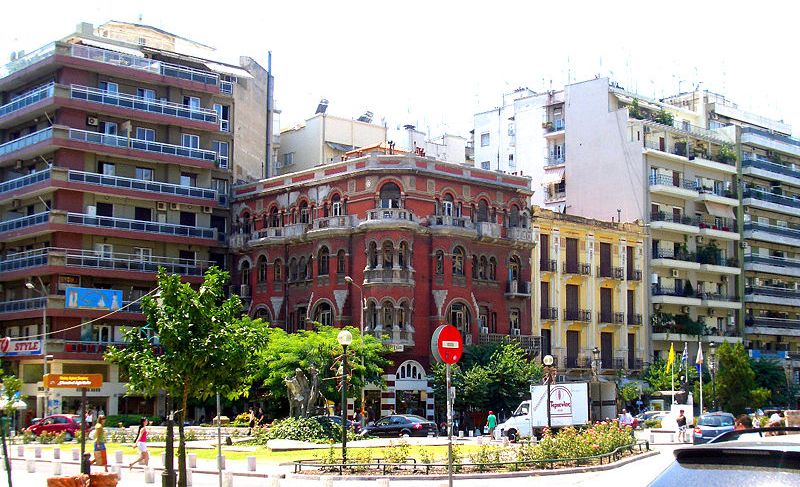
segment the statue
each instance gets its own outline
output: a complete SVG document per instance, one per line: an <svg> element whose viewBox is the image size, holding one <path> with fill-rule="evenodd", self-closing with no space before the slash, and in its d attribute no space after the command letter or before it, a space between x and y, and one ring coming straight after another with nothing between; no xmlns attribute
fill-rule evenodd
<svg viewBox="0 0 800 487"><path fill-rule="evenodd" d="M296 368L294 376L287 377L284 381L287 387L290 410L289 413L291 417L309 417L319 413L319 406L322 395L319 389L319 371L313 366L309 368L310 381L300 368Z"/></svg>

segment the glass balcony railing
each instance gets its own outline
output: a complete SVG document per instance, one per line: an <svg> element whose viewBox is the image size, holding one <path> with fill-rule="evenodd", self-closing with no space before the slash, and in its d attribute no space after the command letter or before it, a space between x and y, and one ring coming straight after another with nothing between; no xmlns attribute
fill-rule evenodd
<svg viewBox="0 0 800 487"><path fill-rule="evenodd" d="M800 239L800 229L798 229L782 226L751 221L744 223L744 232L753 231L760 231L776 235L785 236L791 238Z"/></svg>
<svg viewBox="0 0 800 487"><path fill-rule="evenodd" d="M138 272L156 273L161 266L171 273L190 276L201 276L206 269L212 264L208 261L157 256L144 256L140 254L110 253L89 250L73 249L49 249L55 252L62 252L65 256L67 267L76 267Z"/></svg>
<svg viewBox="0 0 800 487"><path fill-rule="evenodd" d="M0 222L0 233L21 229L40 224L49 222L49 211L39 213L14 219L7 220Z"/></svg>
<svg viewBox="0 0 800 487"><path fill-rule="evenodd" d="M50 83L46 85L35 89L17 97L9 103L6 104L0 107L0 118L23 109L40 101L52 97L54 94L54 83Z"/></svg>
<svg viewBox="0 0 800 487"><path fill-rule="evenodd" d="M114 217L96 216L78 213L67 213L67 223L72 224L122 230L143 232L162 235L178 236L216 240L217 236L216 229L165 223L134 220Z"/></svg>
<svg viewBox="0 0 800 487"><path fill-rule="evenodd" d="M18 138L7 142L0 145L0 157L6 155L49 139L53 137L53 130L51 126L38 131Z"/></svg>
<svg viewBox="0 0 800 487"><path fill-rule="evenodd" d="M77 85L70 85L70 98L125 108L151 113L216 124L218 120L216 110L203 108L195 108L176 103L152 99L111 91Z"/></svg>
<svg viewBox="0 0 800 487"><path fill-rule="evenodd" d="M796 299L800 298L800 290L796 290L791 288L785 288L769 286L747 286L745 289L745 294L767 296L783 298Z"/></svg>
<svg viewBox="0 0 800 487"><path fill-rule="evenodd" d="M218 200L216 190L203 188L184 186L176 184L166 183L114 176L109 176L101 174L81 171L69 170L68 175L68 181L125 189L128 189L151 192L163 195L178 196L194 198L199 198L214 201Z"/></svg>
<svg viewBox="0 0 800 487"><path fill-rule="evenodd" d="M751 167L782 175L800 179L800 170L794 169L785 165L776 163L769 160L758 157L753 157L749 158L742 159L742 167L744 168Z"/></svg>
<svg viewBox="0 0 800 487"><path fill-rule="evenodd" d="M33 173L0 183L0 195L47 180L51 179L51 172L49 168L44 170Z"/></svg>
<svg viewBox="0 0 800 487"><path fill-rule="evenodd" d="M743 198L751 198L776 204L790 207L800 209L800 198L787 196L773 193L753 188L746 188L743 193Z"/></svg>
<svg viewBox="0 0 800 487"><path fill-rule="evenodd" d="M685 179L681 177L676 179L672 176L666 175L650 175L650 186L654 186L656 185L673 187L697 191L696 183Z"/></svg>
<svg viewBox="0 0 800 487"><path fill-rule="evenodd" d="M47 300L44 296L34 298L11 300L0 302L0 313L16 312L41 309L45 307Z"/></svg>
<svg viewBox="0 0 800 487"><path fill-rule="evenodd" d="M11 272L46 265L48 262L49 249L45 248L43 249L38 249L17 253L10 254L6 256L0 262L0 272Z"/></svg>
<svg viewBox="0 0 800 487"><path fill-rule="evenodd" d="M651 222L663 222L680 224L694 226L698 226L700 222L698 218L692 217L685 215L677 215L670 213L660 212L658 213L651 214Z"/></svg>
<svg viewBox="0 0 800 487"><path fill-rule="evenodd" d="M771 256L766 256L750 254L744 256L745 264L763 264L777 267L796 268L800 268L800 259L791 259L783 257Z"/></svg>
<svg viewBox="0 0 800 487"><path fill-rule="evenodd" d="M121 148L126 148L187 158L201 160L209 162L216 162L217 158L216 152L202 149L181 146L159 142L136 139L75 129L69 129L69 139L96 144Z"/></svg>
<svg viewBox="0 0 800 487"><path fill-rule="evenodd" d="M54 54L56 50L56 42L51 42L23 56L8 63L0 68L0 79L10 75L40 61L41 60Z"/></svg>

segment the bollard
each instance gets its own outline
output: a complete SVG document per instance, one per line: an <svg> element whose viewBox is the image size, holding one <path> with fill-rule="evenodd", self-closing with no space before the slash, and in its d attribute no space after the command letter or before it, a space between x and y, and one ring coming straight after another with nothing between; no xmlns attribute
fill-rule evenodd
<svg viewBox="0 0 800 487"><path fill-rule="evenodd" d="M119 450L115 451L115 462L118 464L122 464L123 462L123 451Z"/></svg>
<svg viewBox="0 0 800 487"><path fill-rule="evenodd" d="M192 470L187 465L186 472L186 483L187 487L193 485Z"/></svg>
<svg viewBox="0 0 800 487"><path fill-rule="evenodd" d="M116 465L112 467L112 472L116 474L117 476L118 481L121 481L123 469L121 465Z"/></svg>
<svg viewBox="0 0 800 487"><path fill-rule="evenodd" d="M376 481L377 487L389 487L390 483L390 480L385 478L379 478L381 479L376 479Z"/></svg>
<svg viewBox="0 0 800 487"><path fill-rule="evenodd" d="M197 454L193 453L189 453L191 454L188 454L188 462L189 468L197 468Z"/></svg>
<svg viewBox="0 0 800 487"><path fill-rule="evenodd" d="M41 447L38 447L38 446L34 448L34 457L37 458L41 458L42 456L42 451Z"/></svg>
<svg viewBox="0 0 800 487"><path fill-rule="evenodd" d="M23 446L18 446L17 449L17 456L21 458L24 458L25 456L25 447Z"/></svg>
<svg viewBox="0 0 800 487"><path fill-rule="evenodd" d="M278 476L270 475L268 478L268 483L267 487L280 487L280 477Z"/></svg>
<svg viewBox="0 0 800 487"><path fill-rule="evenodd" d="M61 451L59 447L54 447L53 452L53 459L55 460L59 460L61 457Z"/></svg>
<svg viewBox="0 0 800 487"><path fill-rule="evenodd" d="M329 477L325 477L320 479L320 486L323 487L333 487L333 479Z"/></svg>
<svg viewBox="0 0 800 487"><path fill-rule="evenodd" d="M144 472L144 477L145 483L150 484L154 484L155 482L155 478L154 469L150 467L145 467Z"/></svg>
<svg viewBox="0 0 800 487"><path fill-rule="evenodd" d="M162 452L161 455L161 462L163 467L165 468L167 467L166 460L166 453Z"/></svg>
<svg viewBox="0 0 800 487"><path fill-rule="evenodd" d="M224 474L223 472L223 487L233 487L233 473L229 472L225 472Z"/></svg>
<svg viewBox="0 0 800 487"><path fill-rule="evenodd" d="M459 430L458 435L459 438L464 438L464 432L463 430Z"/></svg>
<svg viewBox="0 0 800 487"><path fill-rule="evenodd" d="M484 443L484 438L482 436L478 436L480 437L477 437L477 444L479 445L483 445Z"/></svg>
<svg viewBox="0 0 800 487"><path fill-rule="evenodd" d="M253 472L257 471L256 470L256 457L254 456L248 456L247 459L247 467L248 471Z"/></svg>
<svg viewBox="0 0 800 487"><path fill-rule="evenodd" d="M226 465L225 464L225 456L220 454L217 458L217 468L220 470L225 470Z"/></svg>
<svg viewBox="0 0 800 487"><path fill-rule="evenodd" d="M80 449L78 448L73 448L72 451L72 460L75 461L79 461L80 457Z"/></svg>
<svg viewBox="0 0 800 487"><path fill-rule="evenodd" d="M469 429L471 430L468 430L468 437L473 437L473 430Z"/></svg>
<svg viewBox="0 0 800 487"><path fill-rule="evenodd" d="M29 459L30 460L26 460L26 468L28 473L35 473L36 471L36 462L35 460Z"/></svg>
<svg viewBox="0 0 800 487"><path fill-rule="evenodd" d="M55 476L60 476L62 473L62 465L60 461L53 461L52 464L52 475Z"/></svg>

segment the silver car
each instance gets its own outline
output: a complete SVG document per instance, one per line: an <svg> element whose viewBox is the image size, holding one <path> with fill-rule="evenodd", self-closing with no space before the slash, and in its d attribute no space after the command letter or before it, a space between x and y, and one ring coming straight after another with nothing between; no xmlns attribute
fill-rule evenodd
<svg viewBox="0 0 800 487"><path fill-rule="evenodd" d="M693 434L693 444L703 444L708 442L719 435L733 430L735 417L731 413L721 412L714 412L701 415L696 422Z"/></svg>

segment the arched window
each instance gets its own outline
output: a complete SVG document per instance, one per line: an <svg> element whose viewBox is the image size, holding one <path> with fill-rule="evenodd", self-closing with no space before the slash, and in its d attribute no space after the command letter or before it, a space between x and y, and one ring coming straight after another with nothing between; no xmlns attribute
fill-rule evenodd
<svg viewBox="0 0 800 487"><path fill-rule="evenodd" d="M407 330L410 323L410 307L407 301L402 301L398 310L397 324L401 330Z"/></svg>
<svg viewBox="0 0 800 487"><path fill-rule="evenodd" d="M329 273L329 251L327 247L323 246L318 253L318 276L327 276Z"/></svg>
<svg viewBox="0 0 800 487"><path fill-rule="evenodd" d="M305 223L305 224L309 223L310 218L310 214L307 201L303 201L300 205L300 214L299 212L300 218L300 223Z"/></svg>
<svg viewBox="0 0 800 487"><path fill-rule="evenodd" d="M292 257L289 262L289 282L293 282L298 280L298 266L297 259L293 257Z"/></svg>
<svg viewBox="0 0 800 487"><path fill-rule="evenodd" d="M281 225L279 212L277 207L273 207L270 212L270 221L269 226L275 228L280 227Z"/></svg>
<svg viewBox="0 0 800 487"><path fill-rule="evenodd" d="M464 276L464 260L465 254L464 250L460 247L456 247L454 250L452 260L452 274L455 276Z"/></svg>
<svg viewBox="0 0 800 487"><path fill-rule="evenodd" d="M242 215L242 223L241 232L246 235L250 234L251 232L251 227L250 214L246 212Z"/></svg>
<svg viewBox="0 0 800 487"><path fill-rule="evenodd" d="M385 269L391 269L394 264L394 250L393 243L389 241L385 241L382 246L382 267Z"/></svg>
<svg viewBox="0 0 800 487"><path fill-rule="evenodd" d="M509 281L516 281L519 279L521 268L520 259L516 256L512 256L509 261L509 265L508 272Z"/></svg>
<svg viewBox="0 0 800 487"><path fill-rule="evenodd" d="M479 279L478 266L478 259L477 255L473 254L471 260L471 274L473 279Z"/></svg>
<svg viewBox="0 0 800 487"><path fill-rule="evenodd" d="M257 282L259 283L263 283L267 281L268 269L268 265L266 257L262 255L258 257L257 266L258 271Z"/></svg>
<svg viewBox="0 0 800 487"><path fill-rule="evenodd" d="M331 200L332 216L341 216L345 214L344 210L344 206L339 195L335 194Z"/></svg>
<svg viewBox="0 0 800 487"><path fill-rule="evenodd" d="M260 307L255 311L254 316L256 318L269 322L271 321L269 309L265 307Z"/></svg>
<svg viewBox="0 0 800 487"><path fill-rule="evenodd" d="M510 214L510 219L509 226L513 228L519 227L520 225L520 215L518 207L514 206L512 206Z"/></svg>
<svg viewBox="0 0 800 487"><path fill-rule="evenodd" d="M479 278L483 280L487 280L489 275L488 270L488 262L485 256L481 256L480 260L479 269Z"/></svg>
<svg viewBox="0 0 800 487"><path fill-rule="evenodd" d="M449 323L458 328L463 334L467 334L471 333L471 315L468 307L462 303L453 303L450 307L447 314L449 318Z"/></svg>
<svg viewBox="0 0 800 487"><path fill-rule="evenodd" d="M398 367L396 377L399 380L426 380L426 375L423 367L417 361L410 360L403 363Z"/></svg>
<svg viewBox="0 0 800 487"><path fill-rule="evenodd" d="M243 286L249 286L250 280L250 264L248 260L243 260L240 266L240 284Z"/></svg>
<svg viewBox="0 0 800 487"><path fill-rule="evenodd" d="M346 274L346 254L344 250L340 249L337 253L337 274Z"/></svg>
<svg viewBox="0 0 800 487"><path fill-rule="evenodd" d="M322 302L317 306L316 311L314 316L314 320L324 326L332 326L333 322L332 317L332 313L330 305L326 302Z"/></svg>
<svg viewBox="0 0 800 487"><path fill-rule="evenodd" d="M491 257L489 260L489 272L488 276L490 280L494 281L496 280L496 276L497 262L495 258Z"/></svg>
<svg viewBox="0 0 800 487"><path fill-rule="evenodd" d="M450 217L454 216L454 203L452 195L446 194L442 202L442 215Z"/></svg>
<svg viewBox="0 0 800 487"><path fill-rule="evenodd" d="M397 184L390 182L383 185L380 190L380 208L400 208L400 201L401 191Z"/></svg>
<svg viewBox="0 0 800 487"><path fill-rule="evenodd" d="M369 261L369 268L373 269L377 268L378 264L378 255L377 246L376 242L370 242L369 247L368 253Z"/></svg>
<svg viewBox="0 0 800 487"><path fill-rule="evenodd" d="M389 301L385 301L382 305L382 322L384 329L390 329L395 327L395 314L393 304Z"/></svg>
<svg viewBox="0 0 800 487"><path fill-rule="evenodd" d="M306 258L304 256L299 259L298 266L298 278L299 280L303 280L306 278L307 270Z"/></svg>
<svg viewBox="0 0 800 487"><path fill-rule="evenodd" d="M379 319L378 310L376 309L376 305L374 301L370 301L367 306L366 318L367 324L367 329L372 330L376 330L379 326Z"/></svg>
<svg viewBox="0 0 800 487"><path fill-rule="evenodd" d="M489 222L489 211L487 202L484 200L480 200L478 204L477 217L477 222Z"/></svg>
<svg viewBox="0 0 800 487"><path fill-rule="evenodd" d="M408 267L409 254L408 249L408 244L404 241L400 243L398 255L398 264L400 268L405 269Z"/></svg>
<svg viewBox="0 0 800 487"><path fill-rule="evenodd" d="M435 271L436 275L444 275L444 252L438 249L435 253Z"/></svg>
<svg viewBox="0 0 800 487"><path fill-rule="evenodd" d="M307 264L306 269L305 279L308 280L312 279L313 267L313 256L309 256Z"/></svg>
<svg viewBox="0 0 800 487"><path fill-rule="evenodd" d="M282 263L281 259L276 259L273 264L273 281L277 283L277 282L281 282L282 278Z"/></svg>

